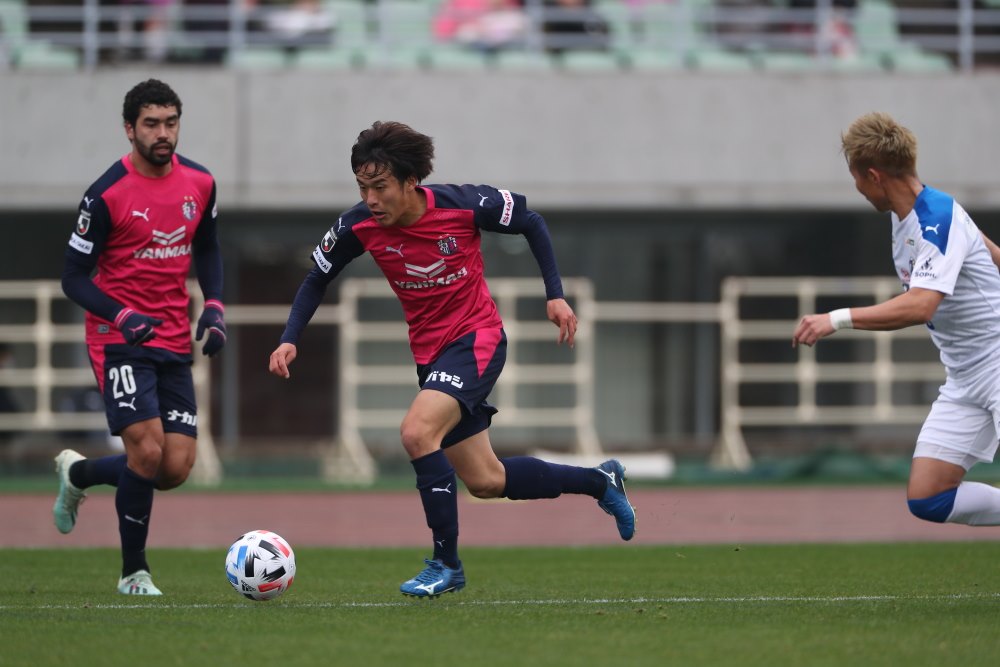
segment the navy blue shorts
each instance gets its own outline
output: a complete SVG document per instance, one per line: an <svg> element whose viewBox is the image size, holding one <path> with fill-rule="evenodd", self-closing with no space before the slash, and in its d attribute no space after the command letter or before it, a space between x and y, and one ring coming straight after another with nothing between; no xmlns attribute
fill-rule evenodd
<svg viewBox="0 0 1000 667"><path fill-rule="evenodd" d="M89 355L105 404L108 424L112 435L119 435L124 428L134 423L159 417L162 421L164 432L179 433L193 437L197 437L197 411L191 366L193 357L147 346L133 347L123 344L89 345Z"/></svg>
<svg viewBox="0 0 1000 667"><path fill-rule="evenodd" d="M443 439L441 447L446 448L489 428L493 416L498 409L486 402L505 364L507 340L503 329L484 329L466 335L449 344L434 361L417 367L420 388L437 390L454 397L460 404L462 415L460 422Z"/></svg>

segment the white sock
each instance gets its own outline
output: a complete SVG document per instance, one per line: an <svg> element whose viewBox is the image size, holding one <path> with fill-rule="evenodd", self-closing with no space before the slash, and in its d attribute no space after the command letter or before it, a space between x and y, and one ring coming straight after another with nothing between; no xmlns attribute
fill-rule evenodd
<svg viewBox="0 0 1000 667"><path fill-rule="evenodd" d="M981 525L1000 525L1000 489L986 484L974 482L962 482L957 489L953 509L946 522L965 524L974 526Z"/></svg>

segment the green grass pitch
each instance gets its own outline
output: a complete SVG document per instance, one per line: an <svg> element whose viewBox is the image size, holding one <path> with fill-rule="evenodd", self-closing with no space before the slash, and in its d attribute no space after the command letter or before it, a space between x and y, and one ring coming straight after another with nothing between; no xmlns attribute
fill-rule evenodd
<svg viewBox="0 0 1000 667"><path fill-rule="evenodd" d="M463 553L469 585L465 590L433 600L411 600L398 594L398 583L417 571L424 553L414 550L298 549L298 578L286 596L270 602L251 602L234 593L223 574L224 550L155 550L149 554L156 582L166 593L162 598L128 598L115 593L118 553L108 549L10 550L3 552L6 576L0 596L0 665L93 667L184 665L307 665L376 667L383 665L456 665L532 667L536 665L769 665L930 665L995 666L1000 660L1000 543L732 546L693 547L625 545L607 548L467 548Z"/></svg>

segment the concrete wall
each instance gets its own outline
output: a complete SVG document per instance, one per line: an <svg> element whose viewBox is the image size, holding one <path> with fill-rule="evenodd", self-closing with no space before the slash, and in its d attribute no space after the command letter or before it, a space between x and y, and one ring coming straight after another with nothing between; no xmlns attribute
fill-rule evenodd
<svg viewBox="0 0 1000 667"><path fill-rule="evenodd" d="M722 208L860 208L866 205L854 192L839 152L839 134L856 116L870 110L889 111L915 131L921 142L921 175L925 181L955 194L967 207L1000 207L1000 75L799 75L506 73L241 72L197 69L102 69L92 73L0 72L0 208L61 210L75 206L84 188L129 147L121 129L120 110L125 90L150 75L164 79L178 91L185 105L180 151L210 168L219 180L221 205L226 208L307 209L345 207L357 199L348 159L356 134L377 119L401 120L435 137L438 157L431 181L483 182L524 192L535 207Z"/></svg>

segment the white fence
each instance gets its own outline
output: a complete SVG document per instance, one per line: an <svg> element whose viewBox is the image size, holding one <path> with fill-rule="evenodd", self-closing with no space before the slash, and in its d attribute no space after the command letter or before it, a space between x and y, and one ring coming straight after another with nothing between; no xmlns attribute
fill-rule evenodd
<svg viewBox="0 0 1000 667"><path fill-rule="evenodd" d="M885 300L899 291L898 281L887 278L728 278L723 283L720 303L597 302L587 279L567 279L563 284L580 320L576 348L567 363L533 362L518 347L556 339L555 329L544 317L544 308L519 308L521 300L545 300L539 279L494 279L490 284L509 333L508 362L491 400L500 410L494 427L570 429L574 434L569 453L593 457L603 452L596 425L595 376L596 324L601 323L718 324L719 412L718 443L712 458L717 466L746 470L752 463L743 435L743 428L920 423L928 406L893 402L894 382L939 382L944 375L929 343L913 360L895 358L893 341L927 338L920 326L896 332L838 332L837 339L871 337L875 352L859 361L820 362L815 348L799 347L790 360L775 363L741 355L741 345L754 342L788 344L798 315L817 311L817 298ZM363 305L395 298L382 279L346 279L340 283L340 303L320 306L309 326L333 326L339 328L338 404L330 407L339 415L339 430L329 436L323 469L326 480L370 481L377 472L365 441L367 429L397 428L406 407L388 409L369 406L363 395L365 388L416 387L412 362L389 363L360 354L362 346L383 341L406 346L407 335L404 323L369 318ZM0 431L105 430L104 413L73 413L54 410L52 394L58 388L90 388L95 381L83 355L76 366L53 364L53 348L59 344L82 344L83 334L80 323L58 323L53 305L64 298L58 282L0 282L0 298L6 311L17 300L34 313L16 324L0 323L0 342L32 345L35 352L32 368L0 369L0 386L34 389L35 409L19 414L0 414ZM209 410L205 406L200 412L199 456L193 478L202 483L218 482L222 472L212 438ZM227 306L227 323L232 331L243 325L282 325L288 316L288 305L242 306ZM873 384L873 401L848 405L822 405L817 399L817 385L826 382ZM785 383L795 388L796 399L768 405L743 405L740 389L768 383ZM793 299L796 308L783 319L752 319L743 315L747 300ZM572 403L563 407L524 406L515 399L528 387L572 391ZM203 407L211 391L207 361L197 353L194 369L196 389ZM520 311L541 311L542 319L519 317Z"/></svg>

